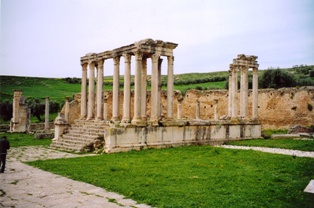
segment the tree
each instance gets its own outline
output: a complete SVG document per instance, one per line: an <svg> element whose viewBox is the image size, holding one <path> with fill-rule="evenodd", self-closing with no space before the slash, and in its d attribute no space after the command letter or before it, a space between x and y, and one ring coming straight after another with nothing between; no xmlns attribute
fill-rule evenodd
<svg viewBox="0 0 314 208"><path fill-rule="evenodd" d="M42 121L41 117L40 116L40 115L45 113L45 105L43 101L41 101L37 98L28 98L27 101L27 106L31 109L31 113L34 117L35 115L39 121Z"/></svg>
<svg viewBox="0 0 314 208"><path fill-rule="evenodd" d="M265 70L264 72L260 78L259 83L259 87L262 88L274 88L276 89L284 87L295 87L297 83L293 75L287 72L280 69L268 69L270 70Z"/></svg>
<svg viewBox="0 0 314 208"><path fill-rule="evenodd" d="M9 121L12 117L13 113L13 109L12 102L10 102L7 100L3 101L1 101L0 104L0 115L5 121Z"/></svg>

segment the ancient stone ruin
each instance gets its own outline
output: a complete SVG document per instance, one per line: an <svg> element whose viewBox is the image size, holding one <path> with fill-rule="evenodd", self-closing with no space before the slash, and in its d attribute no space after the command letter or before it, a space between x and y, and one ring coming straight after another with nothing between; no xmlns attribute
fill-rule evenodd
<svg viewBox="0 0 314 208"><path fill-rule="evenodd" d="M25 102L26 98L23 96L22 95L22 91L20 90L14 90L13 105L13 115L10 122L10 132L27 132L29 131L30 123L30 112Z"/></svg>
<svg viewBox="0 0 314 208"><path fill-rule="evenodd" d="M261 137L261 128L257 112L257 71L258 65L255 56L246 56L242 54L237 57L230 66L229 89L229 100L228 115L218 119L217 108L219 100L214 100L214 118L205 120L200 118L200 101L196 100L196 114L195 119L181 118L181 103L184 98L179 92L174 91L174 60L173 51L179 44L158 40L146 39L135 43L112 50L99 53L90 53L81 57L82 75L82 81L80 99L80 118L70 125L68 120L69 107L65 107L65 116L59 115L55 122L55 137L50 147L71 151L89 151L95 147L101 147L105 153L133 150L131 149L156 148L196 144L210 144L221 143L228 140L234 140L256 138ZM105 61L112 58L114 63L113 88L112 92L104 92L103 82ZM252 118L248 118L248 68L253 68L253 95ZM167 57L167 92L162 91L160 83L161 79L162 56ZM120 65L120 58L124 57L124 86L123 93L119 91ZM132 56L135 56L135 68L134 91L131 91L131 64ZM147 59L151 59L151 91L147 90L148 71L147 66ZM238 103L237 74L240 70L241 75L240 103ZM108 96L112 96L112 103L107 102ZM175 107L177 111L177 116L173 116ZM123 104L118 103L123 95ZM89 74L87 86L87 73L89 69ZM237 109L240 104L240 115ZM94 91L96 78L96 92ZM167 101L162 103L163 98ZM95 70L98 75L95 77ZM113 112L108 112L109 108ZM107 117L111 113L111 118Z"/></svg>

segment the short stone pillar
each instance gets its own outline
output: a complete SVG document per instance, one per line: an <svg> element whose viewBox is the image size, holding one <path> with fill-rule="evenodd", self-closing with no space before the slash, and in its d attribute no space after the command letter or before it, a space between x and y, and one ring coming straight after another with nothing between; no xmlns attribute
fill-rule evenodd
<svg viewBox="0 0 314 208"><path fill-rule="evenodd" d="M177 101L177 119L181 119L181 116L182 112L181 114L182 110L182 103L183 99L182 96L179 96L177 99L178 103Z"/></svg>
<svg viewBox="0 0 314 208"><path fill-rule="evenodd" d="M218 104L218 99L214 99L214 120L217 121L218 119L218 108L217 110Z"/></svg>
<svg viewBox="0 0 314 208"><path fill-rule="evenodd" d="M104 96L103 111L103 118L106 122L108 119L108 109L107 98L108 97Z"/></svg>
<svg viewBox="0 0 314 208"><path fill-rule="evenodd" d="M29 129L30 119L28 108L25 102L25 98L22 95L22 91L20 90L14 90L13 107L13 115L11 119L10 126L10 132L27 132Z"/></svg>
<svg viewBox="0 0 314 208"><path fill-rule="evenodd" d="M68 127L68 124L65 119L62 115L61 113L58 113L57 119L56 117L54 124L55 124L55 136L53 140L57 140L61 137L64 132Z"/></svg>
<svg viewBox="0 0 314 208"><path fill-rule="evenodd" d="M69 98L67 95L65 105L65 118L66 122L70 123L69 122L69 113L70 109L69 104Z"/></svg>
<svg viewBox="0 0 314 208"><path fill-rule="evenodd" d="M49 97L46 97L45 102L45 125L44 129L47 130L49 130Z"/></svg>
<svg viewBox="0 0 314 208"><path fill-rule="evenodd" d="M200 118L200 102L197 98L196 103L197 101L196 108L196 119L199 120Z"/></svg>

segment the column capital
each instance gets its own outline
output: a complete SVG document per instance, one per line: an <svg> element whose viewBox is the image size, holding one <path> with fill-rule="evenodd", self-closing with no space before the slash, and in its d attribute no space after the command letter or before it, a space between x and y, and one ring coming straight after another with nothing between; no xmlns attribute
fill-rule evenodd
<svg viewBox="0 0 314 208"><path fill-rule="evenodd" d="M100 59L98 60L97 61L97 68L103 68L103 65L105 60L104 59Z"/></svg>
<svg viewBox="0 0 314 208"><path fill-rule="evenodd" d="M126 53L123 54L123 55L125 62L126 63L130 63L131 61L131 55Z"/></svg>
<svg viewBox="0 0 314 208"><path fill-rule="evenodd" d="M151 59L153 63L157 63L159 59L160 55L159 53L154 53L156 54L151 55Z"/></svg>
<svg viewBox="0 0 314 208"><path fill-rule="evenodd" d="M134 50L135 59L138 60L142 60L143 54L144 53L140 50L136 50L135 52Z"/></svg>
<svg viewBox="0 0 314 208"><path fill-rule="evenodd" d="M84 62L85 63L81 63L82 69L84 71L86 71L88 66L88 63Z"/></svg>
<svg viewBox="0 0 314 208"><path fill-rule="evenodd" d="M114 65L118 65L120 62L120 56L115 56L113 57Z"/></svg>

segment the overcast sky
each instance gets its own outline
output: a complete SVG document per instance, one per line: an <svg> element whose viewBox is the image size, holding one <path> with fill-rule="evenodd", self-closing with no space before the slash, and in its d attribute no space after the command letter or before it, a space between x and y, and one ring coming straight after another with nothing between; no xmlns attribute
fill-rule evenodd
<svg viewBox="0 0 314 208"><path fill-rule="evenodd" d="M81 77L80 57L91 52L97 53L128 45L143 39L149 38L178 43L178 47L174 51L175 60L174 65L175 74L194 72L207 72L228 70L229 65L238 54L257 55L261 70L271 67L289 67L303 64L310 65L314 64L314 0L308 0L1 0L1 75L33 76L40 77ZM113 63L107 60L104 67L105 75L111 75L113 70ZM123 64L120 71L123 75Z"/></svg>

